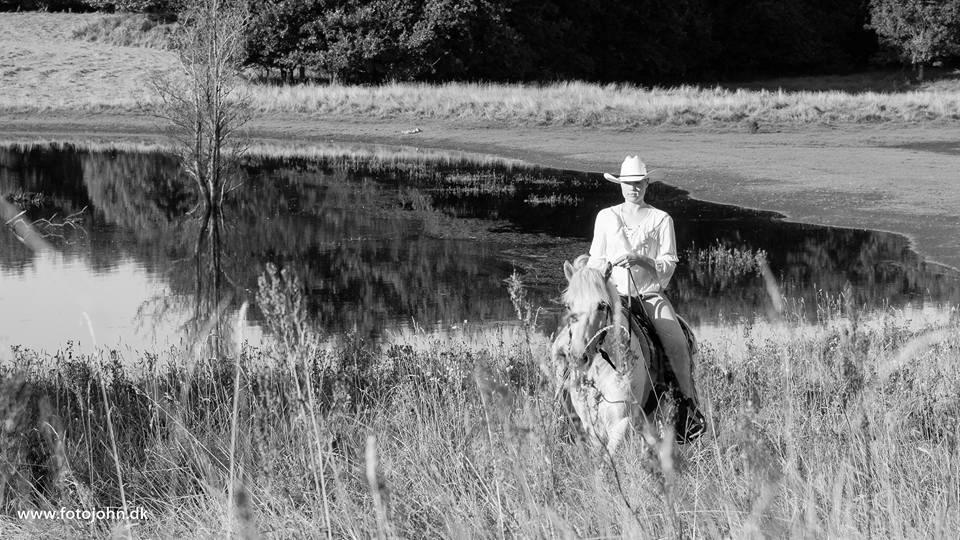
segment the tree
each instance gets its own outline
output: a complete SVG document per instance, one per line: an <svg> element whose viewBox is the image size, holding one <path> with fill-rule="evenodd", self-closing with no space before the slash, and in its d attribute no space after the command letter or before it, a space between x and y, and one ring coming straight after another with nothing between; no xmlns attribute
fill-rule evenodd
<svg viewBox="0 0 960 540"><path fill-rule="evenodd" d="M208 312L213 314L218 336L220 328L221 240L223 200L237 174L237 164L242 150L237 137L239 131L249 118L249 106L239 93L240 71L245 51L245 42L249 19L248 14L241 0L189 0L186 9L178 15L181 31L176 41L182 68L181 73L163 75L153 83L161 102L159 116L168 122L181 170L196 186L203 213L195 251L197 284L195 324L202 324L201 318ZM202 283L211 282L206 291L202 290ZM210 252L205 264L203 257L204 251ZM213 344L219 352L219 340ZM210 280L203 280L204 275L211 276Z"/></svg>
<svg viewBox="0 0 960 540"><path fill-rule="evenodd" d="M313 50L306 55L314 69L334 81L346 83L363 83L380 82L390 79L406 79L410 77L405 72L407 61L398 40L408 26L415 3L402 0L326 0L318 17L307 25L307 33Z"/></svg>
<svg viewBox="0 0 960 540"><path fill-rule="evenodd" d="M311 61L311 55L316 48L315 36L311 32L311 26L322 14L324 0L262 0L250 2L251 19L247 39L246 64L267 69L279 69L282 81L291 80L295 71L300 71L300 79L304 78L305 67Z"/></svg>
<svg viewBox="0 0 960 540"><path fill-rule="evenodd" d="M183 71L180 78L161 80L156 86L163 104L161 115L171 123L184 170L197 184L205 209L209 211L221 204L227 186L230 167L236 154L230 146L239 130L249 117L249 109L239 95L240 70L242 64L248 19L247 12L240 3L229 0L193 0L179 17L182 30L178 38L177 46Z"/></svg>
<svg viewBox="0 0 960 540"><path fill-rule="evenodd" d="M870 22L868 26L876 31L882 42L899 50L902 58L909 61L918 71L918 79L922 81L924 74L924 65L938 58L960 51L960 0L870 0Z"/></svg>
<svg viewBox="0 0 960 540"><path fill-rule="evenodd" d="M401 35L400 46L412 64L410 71L416 78L437 80L494 79L510 79L517 77L518 50L519 36L507 23L505 17L507 10L504 2L484 0L425 0L412 27ZM510 70L504 70L505 66L510 66Z"/></svg>

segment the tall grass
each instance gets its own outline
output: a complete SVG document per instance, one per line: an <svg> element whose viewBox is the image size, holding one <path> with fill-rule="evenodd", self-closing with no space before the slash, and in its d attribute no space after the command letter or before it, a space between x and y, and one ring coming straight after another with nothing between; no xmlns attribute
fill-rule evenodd
<svg viewBox="0 0 960 540"><path fill-rule="evenodd" d="M377 347L347 336L332 348L321 347L305 318L295 277L271 270L261 281L260 303L270 315L278 342L261 350L240 349L218 362L179 355L124 358L106 353L78 358L67 350L48 358L18 349L1 370L0 414L4 425L0 532L80 537L109 534L110 523L20 521L12 516L17 509L120 505L119 474L129 506L147 506L152 518L132 524L134 535L204 537L220 534L229 521L237 535L273 537L466 536L493 537L691 537L706 536L947 537L960 527L960 445L960 320L910 324L894 311L867 316L839 312L810 327L774 323L732 327L716 340L704 340L697 377L711 421L710 434L693 446L651 445L634 436L614 460L594 453L554 397L552 385L539 368L549 341L510 329L438 338L418 331ZM112 452L106 411L111 410L119 459Z"/></svg>
<svg viewBox="0 0 960 540"><path fill-rule="evenodd" d="M469 120L510 124L635 127L646 126L721 126L755 121L770 124L802 124L828 122L857 123L899 121L960 120L960 99L956 88L934 91L913 91L897 93L827 91L823 92L752 91L717 87L682 86L671 88L647 88L626 84L603 85L583 82L564 82L541 85L451 83L438 85L398 83L375 86L314 85L276 86L249 85L247 89L257 110L263 113L291 112L395 118Z"/></svg>

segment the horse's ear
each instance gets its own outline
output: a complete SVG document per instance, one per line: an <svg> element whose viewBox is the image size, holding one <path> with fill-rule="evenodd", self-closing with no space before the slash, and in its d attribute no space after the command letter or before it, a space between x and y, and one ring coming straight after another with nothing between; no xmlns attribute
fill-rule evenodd
<svg viewBox="0 0 960 540"><path fill-rule="evenodd" d="M570 262L565 260L563 267L565 276L567 281L570 281L575 271L573 266Z"/></svg>
<svg viewBox="0 0 960 540"><path fill-rule="evenodd" d="M612 272L613 266L610 262L607 262L604 271L603 275L605 280L609 280L611 276Z"/></svg>

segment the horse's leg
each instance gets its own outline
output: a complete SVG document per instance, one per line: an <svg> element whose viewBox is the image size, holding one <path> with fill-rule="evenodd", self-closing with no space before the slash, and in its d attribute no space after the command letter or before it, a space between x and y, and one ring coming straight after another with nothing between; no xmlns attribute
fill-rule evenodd
<svg viewBox="0 0 960 540"><path fill-rule="evenodd" d="M603 396L597 408L600 429L601 442L606 448L608 452L612 455L625 438L631 424L630 408L628 403L619 400L613 401L607 396Z"/></svg>
<svg viewBox="0 0 960 540"><path fill-rule="evenodd" d="M631 425L636 408L634 401L633 370L626 373L617 372L604 361L595 358L590 374L600 397L598 411L607 450L612 454L624 439Z"/></svg>
<svg viewBox="0 0 960 540"><path fill-rule="evenodd" d="M575 383L570 387L569 392L570 402L589 441L595 446L602 444L601 440L602 436L598 429L601 423L598 408L591 402L595 403L591 395L587 388L580 384Z"/></svg>
<svg viewBox="0 0 960 540"><path fill-rule="evenodd" d="M629 417L616 420L607 428L607 437L606 446L607 450L611 456L614 455L618 447L625 438L631 425L631 421Z"/></svg>

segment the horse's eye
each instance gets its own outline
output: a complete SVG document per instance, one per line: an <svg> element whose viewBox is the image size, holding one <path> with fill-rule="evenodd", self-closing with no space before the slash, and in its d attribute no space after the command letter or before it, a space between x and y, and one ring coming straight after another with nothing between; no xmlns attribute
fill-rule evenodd
<svg viewBox="0 0 960 540"><path fill-rule="evenodd" d="M574 314L570 314L569 317L570 322L573 323L577 322L578 318L578 315Z"/></svg>

